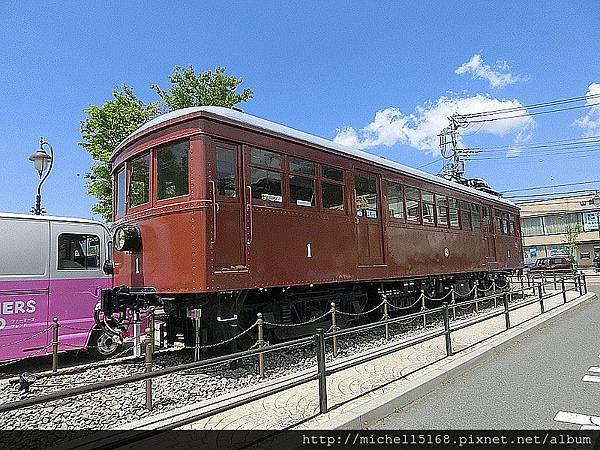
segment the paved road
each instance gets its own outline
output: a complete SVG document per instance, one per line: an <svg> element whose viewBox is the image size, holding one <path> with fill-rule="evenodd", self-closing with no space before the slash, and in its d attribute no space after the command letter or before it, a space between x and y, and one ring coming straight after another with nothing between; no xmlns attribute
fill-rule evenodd
<svg viewBox="0 0 600 450"><path fill-rule="evenodd" d="M477 366L373 425L373 429L537 429L578 429L587 424L600 422L600 299L594 299L549 321L545 326L521 339L502 352L496 354ZM600 283L595 279L588 287L600 297Z"/></svg>

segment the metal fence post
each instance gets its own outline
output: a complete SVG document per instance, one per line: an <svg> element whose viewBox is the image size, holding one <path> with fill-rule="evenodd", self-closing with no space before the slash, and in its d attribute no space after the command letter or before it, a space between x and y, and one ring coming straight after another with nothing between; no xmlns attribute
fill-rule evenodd
<svg viewBox="0 0 600 450"><path fill-rule="evenodd" d="M324 330L322 328L318 328L315 336L315 340L317 353L317 357L319 380L319 402L321 415L327 413L327 396L326 373L325 350Z"/></svg>
<svg viewBox="0 0 600 450"><path fill-rule="evenodd" d="M134 338L133 357L140 357L142 353L141 332L141 325L139 309L134 312L134 323L133 328Z"/></svg>
<svg viewBox="0 0 600 450"><path fill-rule="evenodd" d="M566 291L564 278L565 277L561 278L561 289L562 291L563 303L565 303L566 305L567 301Z"/></svg>
<svg viewBox="0 0 600 450"><path fill-rule="evenodd" d="M475 290L474 301L475 299L475 310L478 314L479 310L478 301L477 299L479 298L478 285L478 280L475 280L474 284Z"/></svg>
<svg viewBox="0 0 600 450"><path fill-rule="evenodd" d="M577 276L578 282L578 284L580 296L584 295L583 294L583 289L582 284L581 275L579 275Z"/></svg>
<svg viewBox="0 0 600 450"><path fill-rule="evenodd" d="M542 313L544 313L545 312L543 300L542 286L541 282L538 286L538 296L540 304L541 312Z"/></svg>
<svg viewBox="0 0 600 450"><path fill-rule="evenodd" d="M388 342L390 340L389 329L389 325L387 322L389 318L387 298L384 295L384 304L383 302L384 311L383 319L386 321L384 328L385 326L385 338Z"/></svg>
<svg viewBox="0 0 600 450"><path fill-rule="evenodd" d="M587 294L588 290L587 291L587 286L585 274L581 274L583 287L584 291L584 294Z"/></svg>
<svg viewBox="0 0 600 450"><path fill-rule="evenodd" d="M512 296L512 293L506 293L505 291L503 298L505 317L506 328L507 330L511 328L509 313L509 296Z"/></svg>
<svg viewBox="0 0 600 450"><path fill-rule="evenodd" d="M448 303L443 302L443 317L445 332L445 336L446 350L447 356L452 356L453 354L451 339L450 319L449 318Z"/></svg>
<svg viewBox="0 0 600 450"><path fill-rule="evenodd" d="M520 284L522 292L524 290L523 275L522 275L518 278L520 278Z"/></svg>
<svg viewBox="0 0 600 450"><path fill-rule="evenodd" d="M57 316L53 318L52 333L52 371L55 372L58 370L58 360L59 338L59 327L60 327Z"/></svg>
<svg viewBox="0 0 600 450"><path fill-rule="evenodd" d="M336 311L335 302L331 302L331 314L332 326L332 330L334 333L337 331L336 316ZM338 353L337 348L337 337L335 334L332 338L333 356L335 358L336 358Z"/></svg>
<svg viewBox="0 0 600 450"><path fill-rule="evenodd" d="M152 347L152 353L154 353L155 349L155 313L154 308L150 308L150 318L149 325L151 332L151 336L150 340Z"/></svg>
<svg viewBox="0 0 600 450"><path fill-rule="evenodd" d="M454 287L451 287L451 302L453 314L453 320L456 320L456 313L455 298L455 294Z"/></svg>
<svg viewBox="0 0 600 450"><path fill-rule="evenodd" d="M425 302L425 295L423 290L421 290L421 299L422 305L421 312L423 312L423 327L425 330L426 326L426 316L425 309L426 311Z"/></svg>
<svg viewBox="0 0 600 450"><path fill-rule="evenodd" d="M258 338L257 343L259 348L264 348L264 322L262 313L257 313L257 318ZM259 372L260 378L264 378L265 376L264 354L261 352L259 355Z"/></svg>
<svg viewBox="0 0 600 450"><path fill-rule="evenodd" d="M145 330L146 335L145 354L145 372L148 373L152 372L153 360L153 345L152 341L153 336L150 327ZM145 406L147 410L152 410L152 379L150 378L145 380Z"/></svg>
<svg viewBox="0 0 600 450"><path fill-rule="evenodd" d="M556 272L553 272L553 278L554 290L557 290L557 285Z"/></svg>

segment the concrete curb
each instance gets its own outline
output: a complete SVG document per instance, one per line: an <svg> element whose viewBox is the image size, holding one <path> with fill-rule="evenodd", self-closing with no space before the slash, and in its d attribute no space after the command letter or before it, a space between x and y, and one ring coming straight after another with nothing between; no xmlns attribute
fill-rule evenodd
<svg viewBox="0 0 600 450"><path fill-rule="evenodd" d="M394 382L386 388L386 392L381 396L368 401L340 414L334 411L311 420L293 428L298 430L317 429L367 429L369 425L393 413L396 409L404 406L432 391L437 386L454 378L466 370L475 366L495 353L503 351L524 335L542 328L548 321L561 314L579 306L583 303L596 297L596 293L588 292L587 294L526 321L454 355L437 362L424 374L407 383L403 381L401 385L397 385L401 380Z"/></svg>

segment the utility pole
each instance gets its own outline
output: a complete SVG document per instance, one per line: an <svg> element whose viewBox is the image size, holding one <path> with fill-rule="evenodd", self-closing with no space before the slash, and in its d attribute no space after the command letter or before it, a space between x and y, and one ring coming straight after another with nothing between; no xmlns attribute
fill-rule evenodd
<svg viewBox="0 0 600 450"><path fill-rule="evenodd" d="M449 122L449 126L443 129L438 136L441 155L446 161L440 175L447 179L459 182L464 182L465 178L465 161L471 154L478 153L479 149L468 149L458 148L457 140L458 129L467 125L467 120L461 114L456 113L448 117Z"/></svg>

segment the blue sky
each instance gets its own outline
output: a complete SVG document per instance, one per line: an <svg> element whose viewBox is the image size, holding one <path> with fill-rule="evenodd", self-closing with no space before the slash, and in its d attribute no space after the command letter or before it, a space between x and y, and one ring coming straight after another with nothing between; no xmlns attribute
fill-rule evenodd
<svg viewBox="0 0 600 450"><path fill-rule="evenodd" d="M149 87L153 82L165 87L174 65L192 65L199 71L225 65L228 72L244 79L243 87L254 89L255 98L242 106L246 112L324 137L346 142L417 168L436 159L431 143L446 109L457 106L472 108L514 104L526 105L556 99L586 95L591 84L600 82L600 59L598 53L600 38L600 5L593 1L572 4L551 1L495 2L308 2L210 2L16 2L0 3L0 86L3 105L0 109L0 211L27 212L32 205L38 177L27 157L37 148L40 135L54 145L57 163L43 190L43 204L51 214L89 217L94 200L86 195L83 176L89 169L92 159L77 145L81 138L79 126L87 106L109 100L112 89L126 82L145 102L156 98ZM600 163L593 152L576 157L546 154L539 157L475 161L467 165L467 176L486 178L498 190L599 178ZM600 134L593 126L600 110L591 108L538 116L480 129L473 127L463 141L468 147L510 145L520 154L519 145ZM590 114L587 129L575 124L585 114ZM441 162L424 168L434 173L441 168Z"/></svg>

